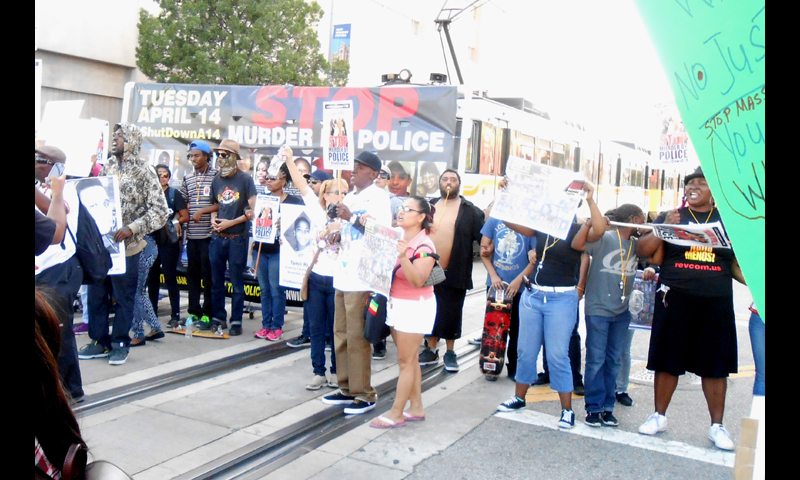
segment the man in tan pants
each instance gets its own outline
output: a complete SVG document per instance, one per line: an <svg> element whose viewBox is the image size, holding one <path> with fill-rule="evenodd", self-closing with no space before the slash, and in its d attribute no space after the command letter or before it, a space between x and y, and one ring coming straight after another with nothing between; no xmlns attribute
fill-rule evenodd
<svg viewBox="0 0 800 480"><path fill-rule="evenodd" d="M364 310L369 293L368 286L359 279L357 271L358 262L363 245L363 234L356 227L363 222L363 217L370 216L383 225L391 225L391 208L388 193L373 184L381 169L381 162L377 155L370 152L362 152L356 159L351 181L356 190L347 195L337 209L337 215L343 224L343 247L339 257L342 263L340 268L334 273L335 305L334 342L340 391L322 398L324 403L332 405L345 405L344 414L361 414L374 409L378 394L371 384L371 346L364 336Z"/></svg>

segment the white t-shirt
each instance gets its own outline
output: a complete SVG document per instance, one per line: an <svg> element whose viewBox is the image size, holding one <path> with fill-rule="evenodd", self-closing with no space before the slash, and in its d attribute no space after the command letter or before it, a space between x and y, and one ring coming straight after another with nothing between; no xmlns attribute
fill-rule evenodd
<svg viewBox="0 0 800 480"><path fill-rule="evenodd" d="M369 287L360 280L357 271L358 263L363 247L363 235L349 224L345 224L342 233L342 248L339 254L339 266L334 274L334 288L341 291L350 292L368 291ZM390 199L387 191L379 188L373 184L357 193L348 193L342 203L349 208L353 215L369 215L382 225L391 225L392 220Z"/></svg>
<svg viewBox="0 0 800 480"><path fill-rule="evenodd" d="M35 257L35 276L52 266L61 264L69 260L76 253L76 248L69 231L72 231L72 235L77 235L79 206L77 193L73 184L68 182L64 187L63 196L68 209L67 219L67 223L69 230L65 232L63 242L59 244L50 246L40 255ZM40 190L50 198L50 188L45 186L40 186Z"/></svg>

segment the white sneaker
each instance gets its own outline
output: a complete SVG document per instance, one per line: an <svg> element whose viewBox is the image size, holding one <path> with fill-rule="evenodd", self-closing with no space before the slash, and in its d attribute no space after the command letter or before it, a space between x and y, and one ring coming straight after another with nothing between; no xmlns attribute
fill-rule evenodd
<svg viewBox="0 0 800 480"><path fill-rule="evenodd" d="M310 382L306 385L306 389L311 390L318 390L322 387L328 385L328 380L325 376L319 375L315 375Z"/></svg>
<svg viewBox="0 0 800 480"><path fill-rule="evenodd" d="M720 424L712 424L709 430L708 436L710 440L714 442L717 448L724 450L735 450L735 445L725 427Z"/></svg>
<svg viewBox="0 0 800 480"><path fill-rule="evenodd" d="M655 435L660 432L663 432L667 430L667 418L655 412L639 427L639 433L647 435Z"/></svg>
<svg viewBox="0 0 800 480"><path fill-rule="evenodd" d="M337 374L331 374L330 378L328 382L327 386L331 388L338 388L338 379Z"/></svg>

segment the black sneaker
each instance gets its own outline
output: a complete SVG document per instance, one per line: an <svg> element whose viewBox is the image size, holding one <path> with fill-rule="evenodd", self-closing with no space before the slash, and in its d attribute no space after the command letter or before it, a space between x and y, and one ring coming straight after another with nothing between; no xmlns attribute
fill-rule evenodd
<svg viewBox="0 0 800 480"><path fill-rule="evenodd" d="M526 406L526 401L515 396L512 396L509 400L503 403L498 406L497 410L503 412L512 412L524 409Z"/></svg>
<svg viewBox="0 0 800 480"><path fill-rule="evenodd" d="M126 362L128 355L128 349L123 347L124 348L116 348L112 349L108 362L111 365L122 365Z"/></svg>
<svg viewBox="0 0 800 480"><path fill-rule="evenodd" d="M333 394L322 397L322 402L329 405L351 405L356 401L355 397L345 395L339 390Z"/></svg>
<svg viewBox="0 0 800 480"><path fill-rule="evenodd" d="M558 427L564 429L571 429L575 427L574 418L575 416L574 411L570 410L563 409L562 412L561 417L558 423Z"/></svg>
<svg viewBox="0 0 800 480"><path fill-rule="evenodd" d="M167 328L172 329L178 329L180 326L180 320L179 316L173 316L167 324Z"/></svg>
<svg viewBox="0 0 800 480"><path fill-rule="evenodd" d="M622 392L620 393L616 393L616 398L617 402L624 406L628 407L632 406L633 402L632 398L626 393L628 392Z"/></svg>
<svg viewBox="0 0 800 480"><path fill-rule="evenodd" d="M459 366L457 360L457 356L453 350L447 350L443 358L445 370L451 372L459 372Z"/></svg>
<svg viewBox="0 0 800 480"><path fill-rule="evenodd" d="M204 318L202 319L193 324L195 329L202 331L210 331L211 329L211 323L208 319L208 317L202 317ZM203 319L206 319L205 322Z"/></svg>
<svg viewBox="0 0 800 480"><path fill-rule="evenodd" d="M600 412L591 412L586 415L585 424L591 427L602 427L603 423Z"/></svg>
<svg viewBox="0 0 800 480"><path fill-rule="evenodd" d="M537 375L537 379L532 385L532 386L536 386L547 385L550 383L550 379L548 374L544 373L540 373Z"/></svg>
<svg viewBox="0 0 800 480"><path fill-rule="evenodd" d="M300 335L296 339L288 341L286 345L291 348L297 348L310 347L311 342L310 338Z"/></svg>
<svg viewBox="0 0 800 480"><path fill-rule="evenodd" d="M439 359L438 350L434 351L426 347L419 355L419 364L423 366L428 365L434 365L438 363Z"/></svg>
<svg viewBox="0 0 800 480"><path fill-rule="evenodd" d="M377 360L382 360L386 358L386 349L384 348L374 347L373 350L372 359Z"/></svg>
<svg viewBox="0 0 800 480"><path fill-rule="evenodd" d="M603 412L602 417L601 416L603 425L611 427L618 427L619 423L615 416L614 416L612 412Z"/></svg>
<svg viewBox="0 0 800 480"><path fill-rule="evenodd" d="M231 324L229 332L229 336L238 336L242 335L242 326L239 324Z"/></svg>
<svg viewBox="0 0 800 480"><path fill-rule="evenodd" d="M78 355L79 359L85 360L90 359L110 357L111 350L95 341L86 345L79 350Z"/></svg>
<svg viewBox="0 0 800 480"><path fill-rule="evenodd" d="M356 399L353 403L344 409L344 413L348 415L357 415L365 413L370 411L374 409L376 402L370 402L360 399Z"/></svg>

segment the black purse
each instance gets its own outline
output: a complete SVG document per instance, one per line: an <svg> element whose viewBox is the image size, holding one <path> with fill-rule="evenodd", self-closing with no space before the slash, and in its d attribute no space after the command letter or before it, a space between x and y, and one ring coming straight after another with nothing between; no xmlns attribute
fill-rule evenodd
<svg viewBox="0 0 800 480"><path fill-rule="evenodd" d="M364 337L369 343L374 344L378 343L390 335L390 329L386 324L387 299L384 295L373 292L368 297L364 312L365 323L364 332Z"/></svg>

